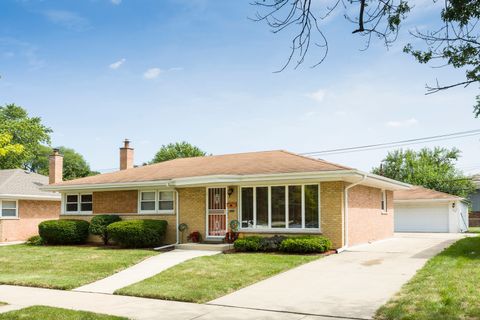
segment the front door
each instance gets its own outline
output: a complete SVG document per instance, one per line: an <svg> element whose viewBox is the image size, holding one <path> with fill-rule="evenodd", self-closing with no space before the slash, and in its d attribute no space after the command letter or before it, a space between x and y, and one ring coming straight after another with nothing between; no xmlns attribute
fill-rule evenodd
<svg viewBox="0 0 480 320"><path fill-rule="evenodd" d="M207 218L207 237L224 237L226 233L227 215L227 205L226 188L208 188Z"/></svg>

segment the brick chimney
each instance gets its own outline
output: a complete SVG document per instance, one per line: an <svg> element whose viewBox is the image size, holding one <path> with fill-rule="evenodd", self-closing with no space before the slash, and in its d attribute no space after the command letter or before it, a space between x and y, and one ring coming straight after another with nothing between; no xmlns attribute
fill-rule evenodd
<svg viewBox="0 0 480 320"><path fill-rule="evenodd" d="M59 149L55 148L54 148L52 153L49 157L49 184L52 184L60 182L63 180L63 156L59 153Z"/></svg>
<svg viewBox="0 0 480 320"><path fill-rule="evenodd" d="M124 141L124 146L120 148L120 170L124 170L129 169L134 167L134 149L130 147L130 142L127 138Z"/></svg>

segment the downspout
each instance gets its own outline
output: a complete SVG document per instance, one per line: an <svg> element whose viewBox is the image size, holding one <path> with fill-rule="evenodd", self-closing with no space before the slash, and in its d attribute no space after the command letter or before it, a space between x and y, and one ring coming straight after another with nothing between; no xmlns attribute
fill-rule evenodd
<svg viewBox="0 0 480 320"><path fill-rule="evenodd" d="M179 191L175 190L175 197L176 199L175 204L176 224L176 229L175 227L176 233L176 242L173 244L166 245L159 247L153 249L157 251L162 250L172 247L174 247L180 243L179 234L179 229L178 231L179 223L179 209L178 211L179 205L179 197L178 192Z"/></svg>
<svg viewBox="0 0 480 320"><path fill-rule="evenodd" d="M348 217L349 219L348 210L348 199L349 189L350 189L366 180L367 176L367 174L363 174L363 177L358 181L345 187L344 192L344 231L343 229L344 237L344 246L336 250L338 254L339 253L347 249L349 245L348 232Z"/></svg>

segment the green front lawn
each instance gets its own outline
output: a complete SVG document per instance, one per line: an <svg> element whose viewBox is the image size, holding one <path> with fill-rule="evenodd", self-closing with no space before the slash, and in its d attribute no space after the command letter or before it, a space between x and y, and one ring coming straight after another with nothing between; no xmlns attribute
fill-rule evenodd
<svg viewBox="0 0 480 320"><path fill-rule="evenodd" d="M13 311L4 313L0 313L0 320L37 320L41 319L56 320L127 320L127 318L113 316L94 313L81 311L77 311L65 309L41 306L35 306Z"/></svg>
<svg viewBox="0 0 480 320"><path fill-rule="evenodd" d="M155 276L117 291L116 294L201 303L209 301L284 271L319 258L319 256L285 255L258 253L253 254L245 253L243 254L222 254L192 259L166 270Z"/></svg>
<svg viewBox="0 0 480 320"><path fill-rule="evenodd" d="M61 289L71 289L106 277L157 253L150 250L131 250L109 249L98 247L74 246L43 246L13 245L0 247L0 284L9 284Z"/></svg>
<svg viewBox="0 0 480 320"><path fill-rule="evenodd" d="M376 319L388 320L407 319L411 320L450 319L480 319L480 287L479 283L480 275L480 237L474 237L460 240L436 256L429 260L425 266L385 305L377 311Z"/></svg>
<svg viewBox="0 0 480 320"><path fill-rule="evenodd" d="M470 227L468 231L470 233L480 233L480 227Z"/></svg>

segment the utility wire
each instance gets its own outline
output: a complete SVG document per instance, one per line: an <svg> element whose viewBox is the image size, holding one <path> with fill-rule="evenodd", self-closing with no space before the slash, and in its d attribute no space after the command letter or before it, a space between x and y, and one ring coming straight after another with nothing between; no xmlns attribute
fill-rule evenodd
<svg viewBox="0 0 480 320"><path fill-rule="evenodd" d="M393 147L404 146L424 143L426 142L430 142L448 140L480 135L480 128L475 130L471 130L440 135L426 137L392 142L359 146L355 147L342 148L325 150L312 152L301 153L301 155L315 156L320 155L330 155L363 151L375 150Z"/></svg>

